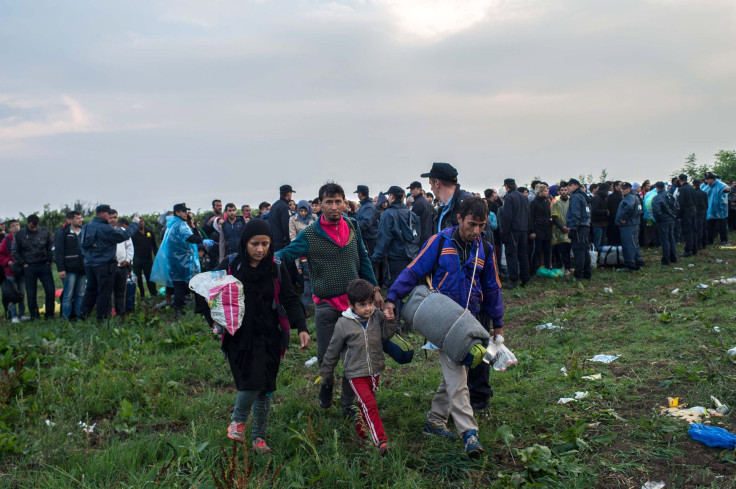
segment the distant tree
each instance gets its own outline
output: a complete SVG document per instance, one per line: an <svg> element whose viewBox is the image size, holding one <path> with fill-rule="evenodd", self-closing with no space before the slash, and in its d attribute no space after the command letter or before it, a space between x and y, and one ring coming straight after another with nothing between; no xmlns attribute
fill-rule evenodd
<svg viewBox="0 0 736 489"><path fill-rule="evenodd" d="M727 181L736 180L736 150L722 150L714 155L716 159L713 166L713 172L721 177L722 180Z"/></svg>
<svg viewBox="0 0 736 489"><path fill-rule="evenodd" d="M578 176L578 180L583 184L593 183L593 177L591 173L587 174L588 175L581 174Z"/></svg>
<svg viewBox="0 0 736 489"><path fill-rule="evenodd" d="M606 169L604 167L601 171L599 178L599 182L602 183L608 181L608 174Z"/></svg>
<svg viewBox="0 0 736 489"><path fill-rule="evenodd" d="M683 167L672 174L672 177L676 177L680 174L686 174L689 178L690 181L696 179L702 179L706 172L711 171L710 167L706 164L699 165L696 163L697 159L695 153L692 153L687 156Z"/></svg>

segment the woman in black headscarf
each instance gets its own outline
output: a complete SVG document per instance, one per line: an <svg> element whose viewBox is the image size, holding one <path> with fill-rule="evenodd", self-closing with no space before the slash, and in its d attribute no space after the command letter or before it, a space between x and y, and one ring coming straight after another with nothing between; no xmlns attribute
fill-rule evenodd
<svg viewBox="0 0 736 489"><path fill-rule="evenodd" d="M305 316L298 292L291 283L286 267L275 263L271 228L267 221L260 219L253 219L244 227L237 253L233 259L226 258L219 264L218 269L226 270L243 284L245 308L245 314L240 327L233 336L225 331L222 343L222 349L229 362L238 392L231 423L228 429L228 438L243 441L246 421L252 407L253 415L252 442L257 453L267 453L271 451L265 441L268 418L282 351L290 340L280 327L278 314L279 310L287 316L291 326L299 331L301 349L307 348L310 340L306 327ZM274 296L277 279L279 284L278 304Z"/></svg>

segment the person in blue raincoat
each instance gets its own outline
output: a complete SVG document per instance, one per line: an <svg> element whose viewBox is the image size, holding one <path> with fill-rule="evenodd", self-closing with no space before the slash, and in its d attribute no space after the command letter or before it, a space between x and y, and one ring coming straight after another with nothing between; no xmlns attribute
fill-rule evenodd
<svg viewBox="0 0 736 489"><path fill-rule="evenodd" d="M183 203L174 205L174 215L166 217L167 229L153 265L151 277L156 283L163 284L174 289L174 308L179 315L184 307L184 300L188 290L188 282L192 277L200 272L200 266L197 248L200 244L211 248L215 241L202 238L199 234L194 232L192 223L188 216L189 207Z"/></svg>
<svg viewBox="0 0 736 489"><path fill-rule="evenodd" d="M727 195L731 189L712 173L708 173L701 188L708 195L707 228L707 234L708 244L713 244L717 230L719 232L722 245L728 245L727 230L728 206Z"/></svg>

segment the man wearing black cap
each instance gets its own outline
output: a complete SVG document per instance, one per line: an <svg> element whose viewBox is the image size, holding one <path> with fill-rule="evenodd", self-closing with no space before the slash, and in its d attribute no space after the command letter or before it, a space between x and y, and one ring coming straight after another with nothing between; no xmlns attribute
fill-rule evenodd
<svg viewBox="0 0 736 489"><path fill-rule="evenodd" d="M369 188L365 185L358 185L355 192L358 196L360 204L355 217L362 234L364 244L369 255L373 254L378 236L379 214L374 202L369 196Z"/></svg>
<svg viewBox="0 0 736 489"><path fill-rule="evenodd" d="M433 225L435 214L433 207L424 195L421 183L417 181L410 183L409 189L414 200L410 210L419 217L421 230L420 241L422 245L427 241L429 237L433 235Z"/></svg>
<svg viewBox="0 0 736 489"><path fill-rule="evenodd" d="M590 252L590 240L591 206L589 198L585 192L581 189L580 182L573 178L568 181L568 190L570 193L570 200L568 212L566 218L566 224L570 231L568 235L571 241L571 247L575 263L574 277L579 280L582 279L591 279L592 275Z"/></svg>
<svg viewBox="0 0 736 489"><path fill-rule="evenodd" d="M670 193L665 190L665 183L660 181L655 184L657 193L652 200L652 212L657 228L657 232L662 248L662 257L661 261L662 265L668 265L677 262L677 253L675 237L675 221L679 212L679 207L676 200Z"/></svg>
<svg viewBox="0 0 736 489"><path fill-rule="evenodd" d="M683 258L697 254L696 224L697 208L697 195L695 190L688 182L688 176L681 173L678 177L680 184L677 198L677 202L679 206L679 217L681 220L681 227L685 246Z"/></svg>
<svg viewBox="0 0 736 489"><path fill-rule="evenodd" d="M391 186L386 193L389 205L382 215L379 225L378 240L371 260L375 266L386 258L388 262L389 276L385 286L390 287L399 275L415 256L420 245L419 240L421 233L419 217L412 213L404 202L405 195L403 189L398 186ZM409 249L413 244L415 249Z"/></svg>
<svg viewBox="0 0 736 489"><path fill-rule="evenodd" d="M507 192L501 209L502 213L501 226L501 236L504 246L510 284L505 288L512 289L518 287L521 279L521 285L525 286L530 279L530 267L528 257L528 248L529 202L527 198L519 192L513 178L506 178L503 183Z"/></svg>
<svg viewBox="0 0 736 489"><path fill-rule="evenodd" d="M459 224L457 217L462 202L465 198L474 196L471 193L461 190L457 180L458 173L456 169L448 163L442 162L435 162L432 166L430 172L421 174L422 178L429 178L430 187L435 196L439 199L440 203L439 210L433 224L433 228L430 236L437 233L442 230Z"/></svg>
<svg viewBox="0 0 736 489"><path fill-rule="evenodd" d="M115 228L109 224L111 209L109 205L103 204L96 207L96 215L91 222L84 225L80 233L79 242L80 249L84 257L85 274L87 281L83 302L82 313L83 318L88 316L96 304L98 321L107 318L110 314L112 289L117 267L116 255L117 245L129 239L137 232L139 219L136 215L132 220L132 224L127 229Z"/></svg>
<svg viewBox="0 0 736 489"><path fill-rule="evenodd" d="M643 265L643 261L640 250L638 240L638 233L641 216L643 212L642 204L632 191L632 186L630 182L625 182L621 185L623 197L616 214L616 223L620 229L622 247L625 268L619 270L630 272L637 270Z"/></svg>

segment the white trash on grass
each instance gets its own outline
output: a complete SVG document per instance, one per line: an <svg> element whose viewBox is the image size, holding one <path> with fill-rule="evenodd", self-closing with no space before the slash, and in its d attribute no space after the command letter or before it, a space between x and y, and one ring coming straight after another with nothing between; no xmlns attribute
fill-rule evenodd
<svg viewBox="0 0 736 489"><path fill-rule="evenodd" d="M673 294L674 295L679 293L680 289L678 288L677 288L673 290L672 289L671 294Z"/></svg>
<svg viewBox="0 0 736 489"><path fill-rule="evenodd" d="M580 377L585 380L598 380L602 379L602 375L599 373L596 374L585 376Z"/></svg>
<svg viewBox="0 0 736 489"><path fill-rule="evenodd" d="M588 391L578 391L576 392L575 393L575 397L571 398L561 398L559 399L557 404L564 404L577 400L586 399L589 395Z"/></svg>
<svg viewBox="0 0 736 489"><path fill-rule="evenodd" d="M53 422L46 418L45 423L48 427L52 427L56 426L56 423Z"/></svg>
<svg viewBox="0 0 736 489"><path fill-rule="evenodd" d="M534 327L533 329L536 330L542 330L546 329L553 330L559 330L564 329L563 327L555 325L551 323L546 323Z"/></svg>
<svg viewBox="0 0 736 489"><path fill-rule="evenodd" d="M86 434L90 434L94 432L94 429L96 425L96 423L89 425L85 422L80 421L78 424Z"/></svg>
<svg viewBox="0 0 736 489"><path fill-rule="evenodd" d="M736 356L736 347L733 347L727 351L727 354L731 356Z"/></svg>
<svg viewBox="0 0 736 489"><path fill-rule="evenodd" d="M598 354L593 357L589 359L588 360L588 361L604 363L610 363L614 361L620 357L620 355L610 355Z"/></svg>
<svg viewBox="0 0 736 489"><path fill-rule="evenodd" d="M652 482L654 481L647 481L642 487L642 489L664 489L666 484L662 481Z"/></svg>

